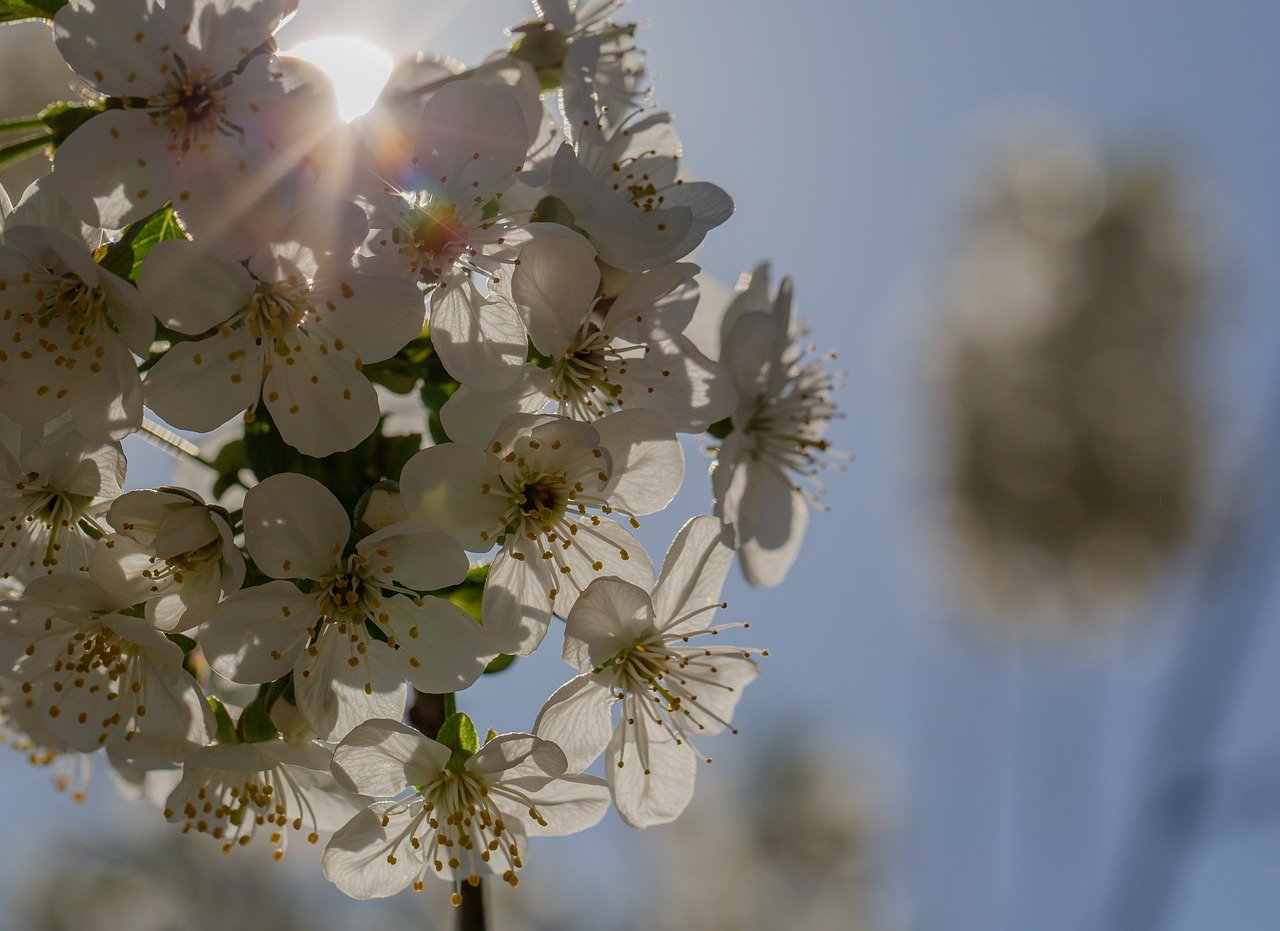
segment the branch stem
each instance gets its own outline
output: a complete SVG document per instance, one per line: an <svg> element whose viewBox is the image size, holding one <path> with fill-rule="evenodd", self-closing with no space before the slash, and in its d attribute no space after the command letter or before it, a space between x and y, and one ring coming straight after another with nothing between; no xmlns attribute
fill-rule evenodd
<svg viewBox="0 0 1280 931"><path fill-rule="evenodd" d="M408 715L409 723L428 738L435 739L445 720L456 711L456 701L453 693L433 694L415 691ZM487 926L484 905L484 883L473 886L467 882L462 882L459 889L461 901L457 907L458 931L486 931Z"/></svg>

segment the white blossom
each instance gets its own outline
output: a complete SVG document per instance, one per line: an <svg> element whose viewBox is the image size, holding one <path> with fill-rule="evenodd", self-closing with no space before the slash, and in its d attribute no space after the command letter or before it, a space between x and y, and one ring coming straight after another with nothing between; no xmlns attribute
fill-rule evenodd
<svg viewBox="0 0 1280 931"><path fill-rule="evenodd" d="M165 819L182 824L183 830L206 834L221 842L222 852L250 844L256 836L265 835L277 860L284 856L290 831L303 833L308 843L317 844L321 834L337 830L368 802L337 784L331 773L332 752L319 742L275 739L255 742L218 744L193 750L185 760L182 778L165 800Z"/></svg>
<svg viewBox="0 0 1280 931"><path fill-rule="evenodd" d="M559 744L573 768L585 768L602 753L614 803L624 821L638 828L671 821L683 811L692 796L699 752L692 740L726 730L743 688L756 678L757 668L748 649L693 642L741 624L709 626L708 615L726 605L718 599L733 553L723 542L720 523L713 517L698 517L686 524L673 542L657 584L643 587L615 578L598 579L582 594L567 618L563 656L582 673L552 694L535 723L535 733ZM619 709L616 726L612 718L615 705Z"/></svg>
<svg viewBox="0 0 1280 931"><path fill-rule="evenodd" d="M579 420L595 420L617 409L640 408L661 411L677 432L699 432L731 413L736 400L728 376L681 335L697 305L696 264L679 263L634 276L612 297L601 297L601 276L592 247L574 233L536 238L523 248L512 282L512 296L528 317L531 341L546 361L546 368L529 367L512 386L497 392L476 392L464 386L453 395L441 411L442 421L452 440L483 441L509 412L536 412L553 403L560 414Z"/></svg>
<svg viewBox="0 0 1280 931"><path fill-rule="evenodd" d="M175 0L162 5L156 0L71 0L54 18L55 39L66 61L95 91L121 99L125 106L95 115L72 133L56 152L54 180L87 221L118 229L171 202L188 228L198 235L220 236L309 154L339 120L332 89L309 65L271 55L272 35L286 11L287 0Z"/></svg>
<svg viewBox="0 0 1280 931"><path fill-rule="evenodd" d="M667 505L682 483L684 463L680 447L664 417L652 411L629 409L587 424L552 415L513 414L505 420L487 447L461 443L442 444L421 451L406 463L400 480L408 512L454 537L463 547L476 553L499 547L489 572L481 607L485 626L500 651L524 655L533 651L545 636L553 609L563 617L593 578L606 574L634 580L651 577L652 565L637 539L609 515L626 518L636 528L640 517Z"/></svg>
<svg viewBox="0 0 1280 931"><path fill-rule="evenodd" d="M84 239L60 229L28 225L8 225L4 230L0 253L0 413L23 425L43 426L69 414L82 434L118 439L140 427L142 415L142 389L134 357L148 354L156 324L128 283L97 265Z"/></svg>
<svg viewBox="0 0 1280 931"><path fill-rule="evenodd" d="M0 674L19 682L22 706L40 717L44 740L57 749L88 752L112 742L130 747L131 752L167 760L182 756L190 746L206 744L212 735L212 715L196 682L183 667L183 651L147 621L130 613L134 602L125 592L108 591L86 574L61 574L38 578L29 583L20 602L0 605Z"/></svg>
<svg viewBox="0 0 1280 931"><path fill-rule="evenodd" d="M824 489L817 475L825 468L840 468L847 457L831 449L825 437L829 422L839 415L833 397L842 386L842 373L832 371L826 363L834 356L819 359L797 341L803 336L793 320L791 279L784 279L774 296L770 297L767 266L760 266L746 279L740 294L728 308L722 324L721 362L731 372L740 402L732 417L732 431L721 441L711 475L717 514L731 532L745 576L752 585L771 586L780 583L796 559L808 521L808 504L817 502Z"/></svg>
<svg viewBox="0 0 1280 931"><path fill-rule="evenodd" d="M425 692L459 691L472 683L496 653L482 629L468 614L445 599L418 594L462 581L469 565L464 553L449 537L414 521L395 523L361 539L348 551L351 523L338 500L317 481L298 474L284 473L268 478L247 493L244 506L246 545L258 569L276 581L238 591L222 602L198 638L214 671L236 682L267 683L292 673L298 709L309 727L323 739L338 740L359 723L373 717L400 717L406 703L406 679ZM306 591L288 580L314 582Z"/></svg>
<svg viewBox="0 0 1280 931"><path fill-rule="evenodd" d="M252 414L260 401L266 405L284 441L305 454L318 457L353 447L370 434L379 420L379 405L374 387L362 373L364 363L386 359L420 333L425 313L415 284L398 277L361 271L296 242L280 243L256 253L245 265L224 256L205 254L193 242L173 241L158 244L140 268L138 287L143 300L170 328L197 338L177 343L151 368L146 380L147 405L175 427L205 431L216 428L244 410Z"/></svg>
<svg viewBox="0 0 1280 931"><path fill-rule="evenodd" d="M10 448L0 443L0 579L25 582L38 575L87 569L94 542L92 522L102 515L108 501L118 496L126 472L126 460L118 442L86 439L68 424L47 435L36 429L21 430Z"/></svg>
<svg viewBox="0 0 1280 931"><path fill-rule="evenodd" d="M105 519L117 532L98 541L91 559L91 571L97 579L114 578L116 585L136 587L145 597L147 619L160 630L188 630L209 619L222 595L239 589L245 574L245 562L234 542L234 535L227 513L219 507L211 507L193 493L182 489L130 491L113 500Z"/></svg>
<svg viewBox="0 0 1280 931"><path fill-rule="evenodd" d="M466 79L448 83L433 94L423 108L406 153L393 164L382 166L381 187L371 195L371 234L368 246L379 264L395 268L431 288L430 329L433 344L449 372L465 384L490 390L511 383L526 355L527 337L520 313L499 295L483 292L473 278L479 276L490 286L501 284L527 235L502 209L502 198L521 170L537 127L529 128L520 95L509 86Z"/></svg>
<svg viewBox="0 0 1280 931"><path fill-rule="evenodd" d="M608 807L608 794L603 780L571 770L562 752L552 743L527 734L498 734L472 754L458 753L396 721L366 721L348 735L334 752L333 774L352 791L384 799L363 811L336 833L323 854L324 875L347 895L363 899L386 897L410 886L420 892L428 876L476 885L484 874L495 874L514 887L527 852L528 836L572 834L597 824Z"/></svg>

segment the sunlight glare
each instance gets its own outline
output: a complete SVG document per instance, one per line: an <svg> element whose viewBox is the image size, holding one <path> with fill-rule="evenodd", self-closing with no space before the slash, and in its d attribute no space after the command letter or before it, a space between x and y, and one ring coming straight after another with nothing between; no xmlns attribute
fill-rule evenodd
<svg viewBox="0 0 1280 931"><path fill-rule="evenodd" d="M388 53L365 39L354 37L332 36L305 41L284 54L303 59L317 66L327 74L335 86L341 117L348 122L365 113L373 106L392 71L393 61Z"/></svg>

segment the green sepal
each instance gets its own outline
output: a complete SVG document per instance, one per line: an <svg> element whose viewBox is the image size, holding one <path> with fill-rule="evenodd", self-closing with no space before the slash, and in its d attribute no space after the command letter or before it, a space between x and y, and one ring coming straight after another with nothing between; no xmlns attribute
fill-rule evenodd
<svg viewBox="0 0 1280 931"><path fill-rule="evenodd" d="M251 743L277 739L280 734L271 718L267 700L273 683L268 683L261 686L255 699L242 710L237 729L244 742Z"/></svg>
<svg viewBox="0 0 1280 931"><path fill-rule="evenodd" d="M498 736L498 734L495 729L490 728L487 733L485 741L486 745L488 743Z"/></svg>
<svg viewBox="0 0 1280 931"><path fill-rule="evenodd" d="M729 436L733 431L732 418L725 418L710 425L707 431L711 436L717 439L723 439Z"/></svg>
<svg viewBox="0 0 1280 931"><path fill-rule="evenodd" d="M226 707L220 699L210 696L207 701L214 714L216 725L216 739L218 743L239 743L235 725Z"/></svg>
<svg viewBox="0 0 1280 931"><path fill-rule="evenodd" d="M66 4L69 0L0 0L0 24L33 19L52 19L59 9Z"/></svg>
<svg viewBox="0 0 1280 931"><path fill-rule="evenodd" d="M485 674L492 674L501 672L509 667L514 663L515 659L514 655L502 653L497 656L487 664L483 672Z"/></svg>
<svg viewBox="0 0 1280 931"><path fill-rule="evenodd" d="M165 636L168 640L181 648L183 652L184 656L191 653L196 647L198 643L194 639L181 634L173 633L166 633Z"/></svg>
<svg viewBox="0 0 1280 931"><path fill-rule="evenodd" d="M441 726L436 739L440 743L447 747L451 752L448 768L454 771L459 771L465 763L480 748L476 730L469 716L462 712L456 712L448 717Z"/></svg>
<svg viewBox="0 0 1280 931"><path fill-rule="evenodd" d="M561 199L553 195L549 195L542 198L535 207L529 222L545 222L558 224L573 230L586 238L590 238L585 231L576 225L576 219L566 203Z"/></svg>
<svg viewBox="0 0 1280 931"><path fill-rule="evenodd" d="M104 101L92 104L56 103L48 107L40 113L40 119L51 132L50 144L56 147L61 145L74 131L94 117L109 109L118 108L119 101Z"/></svg>

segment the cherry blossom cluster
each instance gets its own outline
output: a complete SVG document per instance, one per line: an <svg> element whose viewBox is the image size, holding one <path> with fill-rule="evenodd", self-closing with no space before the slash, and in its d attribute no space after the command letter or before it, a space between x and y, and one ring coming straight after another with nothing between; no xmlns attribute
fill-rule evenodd
<svg viewBox="0 0 1280 931"><path fill-rule="evenodd" d="M538 0L534 19L510 30L510 45L471 69L420 56L396 70L373 111L348 125L339 119L332 85L314 66L278 53L274 33L295 5L284 0L75 0L50 6L56 45L85 88L81 100L42 113L54 169L14 203L0 190L0 704L11 741L70 781L83 781L93 754L185 831L207 834L226 852L260 837L281 857L292 837L324 845L324 875L355 898L382 897L438 879L475 885L489 873L515 886L533 835L572 833L595 825L611 806L634 828L671 821L688 805L705 740L727 729L762 650L724 644L721 590L736 556L750 584L777 585L796 559L821 472L842 462L824 439L842 377L804 343L788 280L773 288L765 265L748 274L727 308L700 305L700 268L689 257L734 208L723 189L688 176L670 114L655 106L623 0ZM542 646L549 633L576 674L530 715L530 733L479 734L453 696ZM709 439L713 513L688 520L656 570L634 530L674 500L686 474L680 434ZM208 480L128 491L122 439L138 431L199 464ZM442 721L427 729L407 710L424 697L438 702Z"/></svg>

